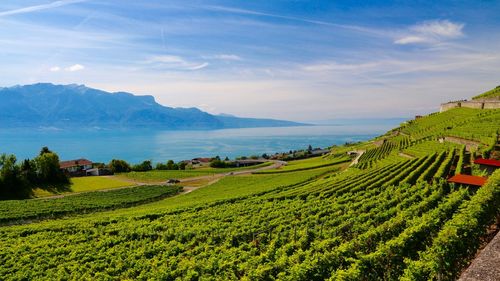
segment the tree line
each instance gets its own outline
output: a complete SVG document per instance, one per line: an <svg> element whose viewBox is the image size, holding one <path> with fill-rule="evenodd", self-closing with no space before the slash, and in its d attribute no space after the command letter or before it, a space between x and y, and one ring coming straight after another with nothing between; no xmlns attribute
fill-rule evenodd
<svg viewBox="0 0 500 281"><path fill-rule="evenodd" d="M60 190L69 188L69 178L64 172L60 170L58 155L50 150L46 147L43 147L38 156L33 159L28 159L18 162L16 156L12 154L0 154L0 200L11 199L29 198L32 194L34 188L38 187L44 189Z"/></svg>

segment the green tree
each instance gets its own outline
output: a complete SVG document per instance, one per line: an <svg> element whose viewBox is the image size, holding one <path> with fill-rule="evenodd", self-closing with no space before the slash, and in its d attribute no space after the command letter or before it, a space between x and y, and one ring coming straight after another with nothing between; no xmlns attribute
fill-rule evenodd
<svg viewBox="0 0 500 281"><path fill-rule="evenodd" d="M148 171L152 170L152 161L148 160L146 160L141 163L133 166L132 169L134 171Z"/></svg>
<svg viewBox="0 0 500 281"><path fill-rule="evenodd" d="M114 173L118 173L129 172L131 171L131 167L130 164L123 160L116 159L112 159L108 165L108 166L112 171Z"/></svg>
<svg viewBox="0 0 500 281"><path fill-rule="evenodd" d="M179 162L178 164L179 170L185 170L187 165L187 163L185 162Z"/></svg>
<svg viewBox="0 0 500 281"><path fill-rule="evenodd" d="M48 153L53 153L49 148L45 146L45 147L42 148L39 154L40 155L42 155Z"/></svg>
<svg viewBox="0 0 500 281"><path fill-rule="evenodd" d="M42 184L65 184L69 183L69 179L60 168L59 163L59 158L57 154L51 152L47 152L38 156L35 160L36 165L38 182Z"/></svg>

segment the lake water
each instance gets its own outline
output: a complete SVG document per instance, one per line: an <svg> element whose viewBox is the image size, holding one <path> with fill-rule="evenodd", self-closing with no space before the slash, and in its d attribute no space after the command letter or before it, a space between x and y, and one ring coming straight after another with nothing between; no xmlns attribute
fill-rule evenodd
<svg viewBox="0 0 500 281"><path fill-rule="evenodd" d="M123 159L132 163L137 163L147 159L157 162L172 159L176 161L198 157L213 157L217 155L232 158L245 155L258 155L306 148L310 145L323 148L336 144L366 140L384 133L397 124L389 124L375 125L345 125L269 128L226 129L222 130L198 131L145 131L130 130L108 131L98 130L76 131L24 130L0 130L0 153L15 154L18 159L31 158L35 157L43 146L47 146L52 150L58 153L62 160L86 158L96 162L109 162L112 158Z"/></svg>

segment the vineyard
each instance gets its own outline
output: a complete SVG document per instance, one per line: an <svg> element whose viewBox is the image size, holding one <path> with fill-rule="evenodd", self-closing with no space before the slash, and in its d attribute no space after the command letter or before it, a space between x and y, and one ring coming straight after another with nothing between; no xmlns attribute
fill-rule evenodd
<svg viewBox="0 0 500 281"><path fill-rule="evenodd" d="M0 223L6 223L26 220L31 219L41 219L51 217L56 217L72 213L83 213L120 207L130 206L139 203L161 199L178 193L183 188L171 186L141 186L130 188L120 189L103 192L91 192L73 195L54 199L26 200L12 200L0 202Z"/></svg>
<svg viewBox="0 0 500 281"><path fill-rule="evenodd" d="M475 188L447 183L446 178L461 173L473 166L473 154L480 155L491 148L492 139L497 140L500 121L500 110L478 110L459 108L411 121L380 137L378 145L371 143L347 148L339 147L339 151L366 150L357 164L350 168L338 167L347 159L336 157L295 162L281 171L271 171L260 174L224 177L218 182L190 193L132 207L21 225L0 227L0 280L58 279L110 280L114 279L151 280L455 280L474 255L488 226L492 224L500 213L500 169L493 173L483 187ZM93 205L103 207L128 202L126 198L139 198L142 187L112 191L131 193L120 195L121 203L109 198L99 201L98 197L110 192L97 192L65 197L59 204L38 200L0 202L0 214L5 220L51 214L51 210L85 210ZM437 141L444 136L454 136L482 143L476 152L468 152L464 145Z"/></svg>

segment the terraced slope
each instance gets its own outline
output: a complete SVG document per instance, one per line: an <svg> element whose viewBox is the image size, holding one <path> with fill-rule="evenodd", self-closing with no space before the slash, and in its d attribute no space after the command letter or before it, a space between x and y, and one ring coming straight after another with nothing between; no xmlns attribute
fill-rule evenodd
<svg viewBox="0 0 500 281"><path fill-rule="evenodd" d="M473 97L473 99L489 99L493 98L500 99L500 86L497 86L497 87L491 90L477 96Z"/></svg>
<svg viewBox="0 0 500 281"><path fill-rule="evenodd" d="M466 157L462 146L457 144L440 144L438 138L448 135L459 135L482 143L477 154L491 149L490 141L497 138L500 110L477 110L460 108L422 118L396 129L381 137L385 142L361 159L359 165L340 172L333 165L283 173L227 177L213 185L187 194L132 208L25 225L0 228L0 279L56 279L211 280L453 280L474 254L487 227L500 212L500 170L490 176L487 184L478 190L446 183L446 177L456 173L457 165L464 167L471 164L471 157ZM398 155L403 151L415 153L413 160ZM474 126L481 129L469 131Z"/></svg>

